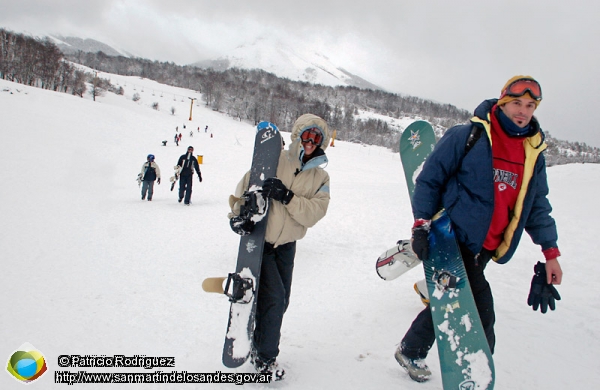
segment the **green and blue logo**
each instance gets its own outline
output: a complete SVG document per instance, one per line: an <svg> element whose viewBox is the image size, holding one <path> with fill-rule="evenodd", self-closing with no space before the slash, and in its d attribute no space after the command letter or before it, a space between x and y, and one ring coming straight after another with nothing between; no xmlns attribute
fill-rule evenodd
<svg viewBox="0 0 600 390"><path fill-rule="evenodd" d="M6 368L9 374L19 381L25 383L29 383L38 379L47 371L47 367L45 359L42 353L37 350L30 343L25 343L9 357Z"/></svg>

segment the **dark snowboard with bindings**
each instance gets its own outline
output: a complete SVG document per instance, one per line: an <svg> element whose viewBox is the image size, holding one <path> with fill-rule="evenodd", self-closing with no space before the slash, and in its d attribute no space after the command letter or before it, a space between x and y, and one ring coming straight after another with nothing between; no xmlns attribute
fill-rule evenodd
<svg viewBox="0 0 600 390"><path fill-rule="evenodd" d="M282 145L281 135L277 127L269 122L261 122L257 126L252 164L250 170L249 185L242 198L245 202L241 209L240 221L252 221L254 226L250 234L242 235L240 241L236 269L226 277L206 278L202 285L205 291L210 292L223 293L228 296L231 305L222 357L223 365L232 368L241 366L248 358L251 351L256 305L256 298L259 287L259 280L267 222L269 199L262 196L262 185L267 178L275 177Z"/></svg>

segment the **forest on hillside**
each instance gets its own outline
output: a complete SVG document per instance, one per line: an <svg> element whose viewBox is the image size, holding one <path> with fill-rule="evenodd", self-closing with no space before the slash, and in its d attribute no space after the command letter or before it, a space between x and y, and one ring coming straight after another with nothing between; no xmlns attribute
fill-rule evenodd
<svg viewBox="0 0 600 390"><path fill-rule="evenodd" d="M393 148L398 142L398 132L388 126L388 121L372 119L363 120L356 118L359 110L369 111L393 118L410 117L419 117L443 128L466 121L470 117L470 113L448 104L442 104L416 97L394 94L379 90L362 89L346 86L332 87L285 79L259 69L249 70L235 68L222 71L203 69L193 66L182 66L171 63L119 56L109 56L101 52L93 53L80 52L66 57L72 61L94 69L110 73L147 78L166 84L194 90L202 94L206 105L237 119L255 124L262 120L268 120L284 128L290 126L301 113L311 112L326 119L331 127L338 130L338 139L377 145Z"/></svg>
<svg viewBox="0 0 600 390"><path fill-rule="evenodd" d="M123 95L123 89L98 76L94 71L86 73L76 68L73 63L80 64L97 71L151 79L161 83L198 91L204 100L204 104L237 120L255 124L262 120L268 120L288 129L299 115L309 111L327 120L332 129L336 129L339 140L383 146L398 151L399 130L390 125L387 119L408 117L424 119L432 123L440 135L451 126L468 121L472 113L449 104L439 103L417 97L376 90L345 86L332 87L285 79L259 69L249 70L233 68L221 71L139 58L108 55L102 52L91 53L80 51L65 55L47 38L41 39L13 33L0 27L0 77L7 80L56 91L82 96L87 91L94 98L108 91ZM578 142L560 141L546 133L548 147L546 158L549 165L583 162L600 163L600 149ZM362 119L359 114L364 111L380 115L381 119Z"/></svg>

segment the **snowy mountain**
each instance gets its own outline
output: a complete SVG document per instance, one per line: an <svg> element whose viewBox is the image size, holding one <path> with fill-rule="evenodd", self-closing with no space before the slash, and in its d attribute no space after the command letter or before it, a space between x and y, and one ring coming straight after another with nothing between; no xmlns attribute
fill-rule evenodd
<svg viewBox="0 0 600 390"><path fill-rule="evenodd" d="M194 65L204 68L212 68L216 70L222 70L234 67L246 69L261 69L283 78L330 86L344 85L374 89L383 89L347 71L335 64L325 55L314 50L306 43L288 40L284 41L276 37L263 35L248 43L238 46L228 54L215 60L197 62Z"/></svg>
<svg viewBox="0 0 600 390"><path fill-rule="evenodd" d="M70 36L66 37L58 35L47 35L57 47L65 54L74 54L79 51L96 53L95 52L101 51L110 56L119 56L132 57L133 55L126 51L117 49L105 43L89 38L84 39Z"/></svg>
<svg viewBox="0 0 600 390"><path fill-rule="evenodd" d="M89 93L80 97L0 80L1 133L0 152L0 256L4 265L0 278L5 297L0 304L0 353L6 359L26 341L44 353L49 371L31 388L64 389L68 387L54 381L58 372L137 373L173 372L242 374L253 371L249 364L231 371L220 362L229 308L227 297L202 292L201 279L233 272L240 238L230 231L227 217L229 196L251 162L255 128L207 108L197 99L190 121L190 97L200 97L195 91L159 84L149 79L99 73L124 89L124 96L108 92L93 102ZM417 313L424 308L411 286L424 275L420 266L390 283L376 277L375 259L399 239L409 237L412 217L398 154L384 148L338 141L328 151L332 198L327 215L298 243L291 300L283 325L279 361L289 375L283 383L250 386L257 389L383 389L434 390L443 387L435 346L426 360L434 373L429 383L414 383L393 359L394 350ZM550 196L559 231L564 277L556 310L542 315L525 304L535 263L544 256L525 234L513 259L506 265L489 264L486 273L495 296L497 345L494 357L497 389L528 390L600 389L596 363L600 342L600 309L597 304L600 242L594 222L600 218L597 198L600 182L589 179L600 175L600 164L572 164L548 168ZM175 368L95 368L58 366L60 355L175 357ZM203 182L194 181L191 207L182 206L168 186L173 166L189 144L203 157ZM154 153L162 172L162 184L156 186L153 202L143 201L135 179L148 153ZM113 387L127 389L190 389L202 386L186 384L139 384ZM0 375L0 389L21 390L24 386L6 373ZM186 125L179 148L172 141L176 128ZM104 390L111 386L89 383L80 388ZM211 384L210 389L232 389L230 384Z"/></svg>
<svg viewBox="0 0 600 390"><path fill-rule="evenodd" d="M238 46L229 53L216 59L196 62L191 65L203 68L211 68L217 70L223 70L234 67L246 69L261 69L283 78L299 81L330 86L343 85L382 90L384 89L358 76L347 71L342 67L335 64L325 55L316 51L308 44L289 38L283 39L272 36L263 35L250 42ZM101 51L110 56L119 56L134 57L131 53L124 50L117 49L105 43L92 39L84 39L76 37L66 37L58 35L48 35L64 54L73 54L80 50L84 52L96 52Z"/></svg>

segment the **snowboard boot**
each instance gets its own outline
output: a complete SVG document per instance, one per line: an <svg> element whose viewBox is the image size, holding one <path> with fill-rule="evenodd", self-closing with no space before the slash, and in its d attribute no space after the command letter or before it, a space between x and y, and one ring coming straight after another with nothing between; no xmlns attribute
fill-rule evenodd
<svg viewBox="0 0 600 390"><path fill-rule="evenodd" d="M414 284L414 289L415 291L419 296L422 302L425 306L429 305L430 301L429 300L429 296L427 288L426 279L421 279L423 280L420 280Z"/></svg>
<svg viewBox="0 0 600 390"><path fill-rule="evenodd" d="M275 358L267 360L264 360L258 356L251 354L251 361L256 371L261 374L266 374L271 376L271 381L279 381L285 378L285 370L278 365Z"/></svg>
<svg viewBox="0 0 600 390"><path fill-rule="evenodd" d="M394 356L397 361L408 373L411 379L418 382L423 382L428 380L431 376L431 372L426 364L424 359L411 359L404 355L400 347L398 347Z"/></svg>

